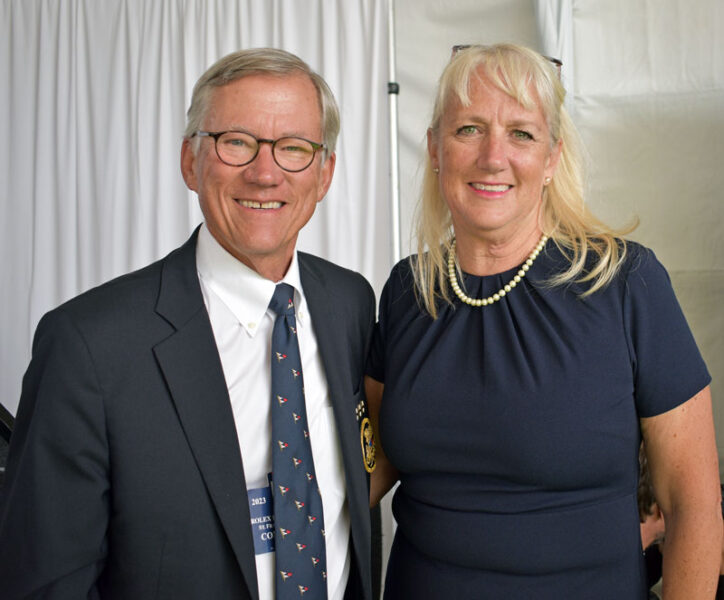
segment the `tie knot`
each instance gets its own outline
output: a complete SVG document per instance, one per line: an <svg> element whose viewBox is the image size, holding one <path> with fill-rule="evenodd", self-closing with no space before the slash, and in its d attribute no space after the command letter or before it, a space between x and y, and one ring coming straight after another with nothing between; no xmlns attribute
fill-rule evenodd
<svg viewBox="0 0 724 600"><path fill-rule="evenodd" d="M283 315L294 315L294 289L290 284L282 283L277 285L272 298L269 304L269 308L278 316Z"/></svg>

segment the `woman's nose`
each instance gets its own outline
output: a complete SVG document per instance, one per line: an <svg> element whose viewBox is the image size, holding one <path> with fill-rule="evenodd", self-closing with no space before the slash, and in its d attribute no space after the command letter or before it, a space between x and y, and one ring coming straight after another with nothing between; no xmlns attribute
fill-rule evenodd
<svg viewBox="0 0 724 600"><path fill-rule="evenodd" d="M476 163L479 168L492 171L500 170L504 167L506 160L506 147L504 137L500 134L496 132L490 132L481 139L478 151L478 155Z"/></svg>

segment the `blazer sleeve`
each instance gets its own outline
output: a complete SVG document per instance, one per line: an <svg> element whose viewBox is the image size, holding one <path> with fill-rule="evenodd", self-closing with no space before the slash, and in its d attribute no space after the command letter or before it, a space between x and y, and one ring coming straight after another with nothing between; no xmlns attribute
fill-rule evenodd
<svg viewBox="0 0 724 600"><path fill-rule="evenodd" d="M9 453L3 494L0 498L0 597L6 600L18 598L97 598L96 582L103 568L107 542L106 538L109 516L109 454L102 393L94 368L93 359L79 331L61 308L45 316L38 326L34 340L32 360L23 380L22 393Z"/></svg>

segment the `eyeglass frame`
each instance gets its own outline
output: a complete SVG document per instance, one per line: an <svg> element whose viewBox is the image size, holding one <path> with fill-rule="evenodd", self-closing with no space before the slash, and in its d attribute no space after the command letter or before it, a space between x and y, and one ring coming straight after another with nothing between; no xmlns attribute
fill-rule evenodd
<svg viewBox="0 0 724 600"><path fill-rule="evenodd" d="M556 58L544 55L540 55L544 58L553 64L559 79L561 78L562 68L563 64L561 60ZM472 47L472 44L457 44L452 46L451 50L451 54L450 61L461 51Z"/></svg>
<svg viewBox="0 0 724 600"><path fill-rule="evenodd" d="M221 162L228 166L235 167L240 167L245 166L253 162L258 156L262 143L269 143L271 147L272 158L277 166L286 172L295 173L302 172L311 166L319 150L326 150L327 146L323 143L318 143L300 136L285 136L275 139L259 138L249 132L241 130L228 130L217 132L213 132L198 130L193 133L191 137L210 137L214 139L214 145L217 156ZM233 164L226 161L221 157L218 148L218 139L223 135L229 133L238 133L247 135L255 140L257 144L257 148L252 158L243 163L237 164ZM302 140L310 144L313 150L311 159L307 165L300 169L295 170L289 169L281 165L277 159L275 152L276 143L285 139L297 139Z"/></svg>

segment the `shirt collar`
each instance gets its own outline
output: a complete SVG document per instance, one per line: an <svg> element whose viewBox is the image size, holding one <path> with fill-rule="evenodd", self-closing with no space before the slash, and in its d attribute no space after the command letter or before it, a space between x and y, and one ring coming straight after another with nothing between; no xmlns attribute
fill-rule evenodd
<svg viewBox="0 0 724 600"><path fill-rule="evenodd" d="M200 229L196 248L197 270L200 278L226 306L239 322L250 337L254 336L267 311L277 283L284 282L294 287L297 321L303 327L306 320L306 307L300 279L298 259L296 249L293 254L291 264L281 282L273 282L263 277L234 257L223 248L203 224Z"/></svg>

